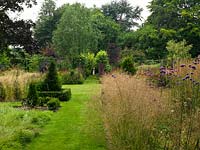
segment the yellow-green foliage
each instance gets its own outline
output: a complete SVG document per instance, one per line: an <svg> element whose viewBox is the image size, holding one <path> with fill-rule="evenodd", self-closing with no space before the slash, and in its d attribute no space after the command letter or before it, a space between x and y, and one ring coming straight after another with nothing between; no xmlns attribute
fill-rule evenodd
<svg viewBox="0 0 200 150"><path fill-rule="evenodd" d="M39 135L40 131L40 128L44 126L49 121L51 116L51 112L47 111L42 111L44 112L33 110L23 110L11 107L9 104L3 103L1 104L0 105L0 148L2 150L19 150L24 149L24 145L25 145L33 140L32 139Z"/></svg>
<svg viewBox="0 0 200 150"><path fill-rule="evenodd" d="M27 95L29 83L35 81L39 80L41 78L41 74L37 73L31 73L25 72L21 70L13 70L9 71L6 71L1 73L0 76L0 81L3 85L5 89L6 96L5 101L14 101L16 100L15 97L16 88L18 88L17 90L20 90L21 98L25 98ZM17 84L17 87L16 86Z"/></svg>

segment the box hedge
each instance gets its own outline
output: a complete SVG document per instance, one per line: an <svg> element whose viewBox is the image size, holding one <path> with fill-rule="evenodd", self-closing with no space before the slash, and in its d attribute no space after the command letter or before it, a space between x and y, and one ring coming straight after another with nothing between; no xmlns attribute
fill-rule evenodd
<svg viewBox="0 0 200 150"><path fill-rule="evenodd" d="M60 102L58 98L52 98L47 104L49 110L57 110L60 106Z"/></svg>
<svg viewBox="0 0 200 150"><path fill-rule="evenodd" d="M38 92L40 98L41 97L52 97L57 98L61 101L69 101L71 98L71 89L66 89L62 91L42 91Z"/></svg>

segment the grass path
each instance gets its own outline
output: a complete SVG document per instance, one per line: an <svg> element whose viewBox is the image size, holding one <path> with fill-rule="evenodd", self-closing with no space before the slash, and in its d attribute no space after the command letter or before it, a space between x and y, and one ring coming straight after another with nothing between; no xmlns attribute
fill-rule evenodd
<svg viewBox="0 0 200 150"><path fill-rule="evenodd" d="M93 94L98 91L100 87L95 80L88 80L85 84L81 85L68 85L63 88L71 88L72 92L72 99L68 102L62 104L62 108L58 112L54 113L52 119L48 125L44 127L42 132L40 136L32 141L33 142L28 145L26 149L29 150L105 150L105 142L103 137L98 139L88 135L85 131L87 119L86 111L88 111L86 105L86 104ZM97 123L96 129L95 130L103 133L101 126L97 125L101 123Z"/></svg>

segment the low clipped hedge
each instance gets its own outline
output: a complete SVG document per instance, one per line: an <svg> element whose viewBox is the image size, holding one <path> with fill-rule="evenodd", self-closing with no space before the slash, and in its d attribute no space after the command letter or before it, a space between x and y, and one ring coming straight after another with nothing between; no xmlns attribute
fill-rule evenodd
<svg viewBox="0 0 200 150"><path fill-rule="evenodd" d="M69 101L71 98L71 89L66 89L62 91L39 91L38 93L39 97L52 97L57 98L61 101Z"/></svg>
<svg viewBox="0 0 200 150"><path fill-rule="evenodd" d="M75 70L71 70L71 71L66 73L62 75L62 83L65 84L83 84L84 83L84 79L83 75L79 72Z"/></svg>
<svg viewBox="0 0 200 150"><path fill-rule="evenodd" d="M60 106L60 102L58 98L52 98L52 99L48 101L47 105L49 110L57 110Z"/></svg>

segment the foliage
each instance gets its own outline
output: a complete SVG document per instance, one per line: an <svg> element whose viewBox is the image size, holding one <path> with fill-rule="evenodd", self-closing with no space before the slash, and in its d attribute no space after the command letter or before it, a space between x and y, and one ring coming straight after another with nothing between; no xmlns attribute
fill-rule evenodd
<svg viewBox="0 0 200 150"><path fill-rule="evenodd" d="M121 45L123 49L132 49L133 51L138 50L139 50L146 55L144 56L148 59L155 59L153 60L161 59L165 58L167 54L166 45L167 39L163 39L161 34L153 25L145 24L144 25L136 31L132 32L125 33L121 34L120 39L120 45Z"/></svg>
<svg viewBox="0 0 200 150"><path fill-rule="evenodd" d="M60 106L60 102L58 98L51 98L50 101L48 101L47 105L49 110L54 110L54 111L58 109Z"/></svg>
<svg viewBox="0 0 200 150"><path fill-rule="evenodd" d="M83 76L79 71L75 70L72 70L62 75L62 83L65 84L83 84L84 82L84 77Z"/></svg>
<svg viewBox="0 0 200 150"><path fill-rule="evenodd" d="M84 54L81 54L80 57L77 58L80 60L75 61L79 63L77 64L79 65L75 66L79 68L82 69L83 75L87 77L92 74L92 73L96 66L96 62L94 53L88 53Z"/></svg>
<svg viewBox="0 0 200 150"><path fill-rule="evenodd" d="M35 54L28 58L28 65L26 69L30 72L36 72L38 71L43 73L47 71L48 70L48 66L53 60L54 62L54 58L45 56L39 54Z"/></svg>
<svg viewBox="0 0 200 150"><path fill-rule="evenodd" d="M95 58L96 58L96 62L99 64L100 63L105 64L105 65L109 63L108 56L107 52L103 50L102 50L98 52Z"/></svg>
<svg viewBox="0 0 200 150"><path fill-rule="evenodd" d="M33 4L37 4L35 0L10 0L8 3L7 0L2 0L0 3L1 10L0 17L0 50L1 50L8 47L9 45L18 46L20 45L21 46L29 52L31 53L32 51L37 49L37 44L36 46L34 39L33 41L31 27L33 26L33 22L29 20L29 21L22 20L16 19L18 20L13 20L8 16L9 12L20 12L24 10L23 6L28 7L32 7Z"/></svg>
<svg viewBox="0 0 200 150"><path fill-rule="evenodd" d="M70 61L72 62L73 58L81 54L82 53L87 52L88 49L97 49L98 40L98 36L97 32L93 29L91 22L91 13L89 9L79 4L76 4L72 5L68 5L65 7L65 11L60 20L56 30L54 33L53 40L56 50L59 54L61 57L67 56Z"/></svg>
<svg viewBox="0 0 200 150"><path fill-rule="evenodd" d="M3 51L0 53L0 70L5 70L9 68L10 64L10 60L6 53Z"/></svg>
<svg viewBox="0 0 200 150"><path fill-rule="evenodd" d="M26 111L19 109L13 108L13 104L9 103L1 103L0 106L0 114L1 116L0 121L0 125L2 129L1 131L0 129L0 149L7 149L11 150L18 149L25 149L25 146L29 143L40 134L41 130L41 128L49 122L51 117L51 113L47 111L40 111L32 110Z"/></svg>
<svg viewBox="0 0 200 150"><path fill-rule="evenodd" d="M71 89L66 89L62 91L42 91L38 92L38 93L40 97L52 97L57 98L61 101L69 101L71 98Z"/></svg>
<svg viewBox="0 0 200 150"><path fill-rule="evenodd" d="M93 28L96 30L97 30L99 38L98 41L98 50L100 49L104 49L108 50L110 44L117 43L118 37L121 29L119 24L118 24L113 20L108 17L105 16L100 10L96 9L95 8L92 12L92 17L91 19ZM97 51L92 50L92 52L97 53Z"/></svg>
<svg viewBox="0 0 200 150"><path fill-rule="evenodd" d="M138 64L140 65L144 63L146 63L146 56L143 51L144 50L135 50L129 49L125 49L121 51L121 58L130 57L132 57L133 61Z"/></svg>
<svg viewBox="0 0 200 150"><path fill-rule="evenodd" d="M127 57L123 58L123 59L121 63L121 66L123 70L129 74L134 75L136 73L137 69L135 67L132 57Z"/></svg>
<svg viewBox="0 0 200 150"><path fill-rule="evenodd" d="M56 5L54 1L52 0L45 0L43 4L39 14L39 18L36 23L34 34L35 38L37 41L40 47L44 47L50 44L52 39L53 33L53 32L56 28L57 20L55 18L55 9Z"/></svg>
<svg viewBox="0 0 200 150"><path fill-rule="evenodd" d="M2 83L0 81L0 102L5 101L6 97L6 92L4 87Z"/></svg>
<svg viewBox="0 0 200 150"><path fill-rule="evenodd" d="M177 42L177 43L173 40L172 40L167 43L167 47L166 47L168 51L168 53L167 58L169 62L173 67L175 63L180 61L180 60L189 58L191 57L189 53L190 49L191 51L192 45L187 45L186 41L184 40L180 42Z"/></svg>
<svg viewBox="0 0 200 150"><path fill-rule="evenodd" d="M198 0L184 1L185 0L178 1L174 1L168 0L164 1L154 0L150 3L149 9L150 7L151 14L148 18L148 24L150 24L154 26L158 31L163 32L164 30L164 35L162 32L162 36L159 41L165 40L167 37L167 41L174 39L178 41L181 41L185 39L188 43L193 45L192 49L190 51L190 55L191 53L193 58L199 54L199 44L198 40L200 37L198 30L199 31L200 24L199 20L200 16L199 12L200 4Z"/></svg>
<svg viewBox="0 0 200 150"><path fill-rule="evenodd" d="M40 90L45 91L61 91L61 82L58 75L56 67L56 64L53 62L51 62L49 69L43 84L42 87L42 89Z"/></svg>
<svg viewBox="0 0 200 150"><path fill-rule="evenodd" d="M104 5L102 6L102 10L105 16L107 16L111 18L119 24L120 24L123 30L125 31L129 30L135 26L139 25L138 24L136 21L141 19L141 16L140 16L143 9L137 6L138 7L134 7L126 0L122 0L118 1L113 1L109 4Z"/></svg>
<svg viewBox="0 0 200 150"><path fill-rule="evenodd" d="M38 105L43 107L44 106L46 105L51 98L52 97L39 97L38 100Z"/></svg>
<svg viewBox="0 0 200 150"><path fill-rule="evenodd" d="M98 66L99 72L100 75L104 73L104 71L108 72L111 71L111 67L110 67L108 55L106 51L102 50L100 50L97 54L95 58Z"/></svg>
<svg viewBox="0 0 200 150"><path fill-rule="evenodd" d="M26 100L26 104L29 106L34 107L38 104L38 94L36 88L36 84L34 83L30 83L29 88L28 95Z"/></svg>

